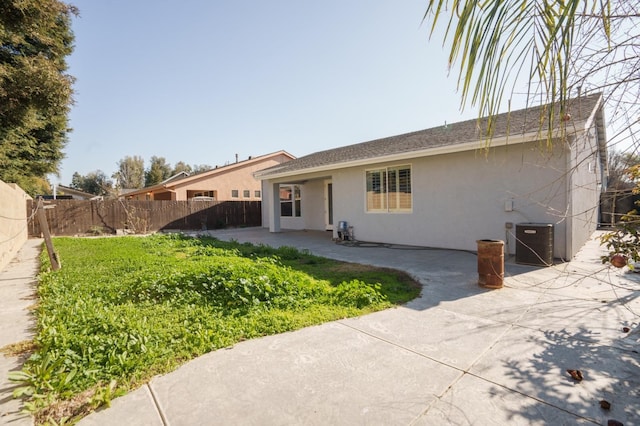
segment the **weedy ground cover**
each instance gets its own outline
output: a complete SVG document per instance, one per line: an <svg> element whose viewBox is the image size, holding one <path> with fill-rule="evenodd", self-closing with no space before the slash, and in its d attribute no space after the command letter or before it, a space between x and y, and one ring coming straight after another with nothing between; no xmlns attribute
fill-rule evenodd
<svg viewBox="0 0 640 426"><path fill-rule="evenodd" d="M56 238L54 243L64 268L52 273L44 255L38 289L36 350L26 362L22 371L13 373L12 379L21 383L15 394L26 398L26 407L34 413L38 423L55 423L72 422L99 406L147 381L154 375L169 372L186 361L210 351L230 346L243 340L292 330L340 318L356 316L383 309L411 300L419 294L419 286L403 272L346 263L314 256L291 247L275 248L177 235L155 235L147 237L92 238Z"/></svg>

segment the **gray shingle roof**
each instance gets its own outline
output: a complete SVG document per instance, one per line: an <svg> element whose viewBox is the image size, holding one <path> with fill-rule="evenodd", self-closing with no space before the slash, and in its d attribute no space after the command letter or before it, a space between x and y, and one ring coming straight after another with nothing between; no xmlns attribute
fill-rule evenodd
<svg viewBox="0 0 640 426"><path fill-rule="evenodd" d="M369 159L373 160L397 154L407 153L486 140L487 119L474 119L418 131L313 153L261 171L255 175L262 178L287 173ZM500 114L494 117L495 122L493 140L508 136L512 137L546 131L549 127L545 112L549 105L544 105ZM566 130L570 131L571 123L577 123L588 119L600 102L601 94L598 93L569 100L567 111L572 117ZM554 124L560 121L555 119Z"/></svg>

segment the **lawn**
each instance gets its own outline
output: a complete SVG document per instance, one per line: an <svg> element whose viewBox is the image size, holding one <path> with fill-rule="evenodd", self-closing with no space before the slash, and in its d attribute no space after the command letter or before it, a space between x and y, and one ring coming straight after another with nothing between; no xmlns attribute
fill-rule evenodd
<svg viewBox="0 0 640 426"><path fill-rule="evenodd" d="M290 247L275 249L266 246L225 242L210 238L192 238L174 234L143 237L93 238L56 238L54 243L63 267L53 273L44 254L38 289L39 301L35 307L38 331L31 347L34 351L21 370L11 376L22 384L15 394L26 398L25 406L35 414L37 423L72 422L113 398L139 386L155 375L166 373L194 357L252 338L279 333L342 318L362 315L406 302L418 296L420 288L407 274L398 271L342 262L314 256Z"/></svg>

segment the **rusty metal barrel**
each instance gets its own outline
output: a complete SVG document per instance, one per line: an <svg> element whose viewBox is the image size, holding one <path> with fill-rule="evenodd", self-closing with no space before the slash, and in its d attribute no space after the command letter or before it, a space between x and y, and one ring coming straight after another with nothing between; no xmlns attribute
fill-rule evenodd
<svg viewBox="0 0 640 426"><path fill-rule="evenodd" d="M488 288L502 288L504 279L504 242L499 240L477 240L477 258L479 281L480 286Z"/></svg>

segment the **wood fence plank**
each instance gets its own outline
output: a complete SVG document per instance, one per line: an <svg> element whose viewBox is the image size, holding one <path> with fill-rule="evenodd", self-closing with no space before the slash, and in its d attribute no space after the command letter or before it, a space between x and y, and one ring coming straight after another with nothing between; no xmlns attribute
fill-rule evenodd
<svg viewBox="0 0 640 426"><path fill-rule="evenodd" d="M126 200L48 200L46 205L54 207L45 209L51 235L77 235L98 232L115 234L119 230L125 229L131 232L140 233L154 232L167 229L178 230L202 230L226 227L261 226L261 201L227 201L223 202L211 201L148 201ZM29 225L29 236L41 236L41 231L37 221L32 220ZM31 212L35 205L35 201L27 201L27 207Z"/></svg>

